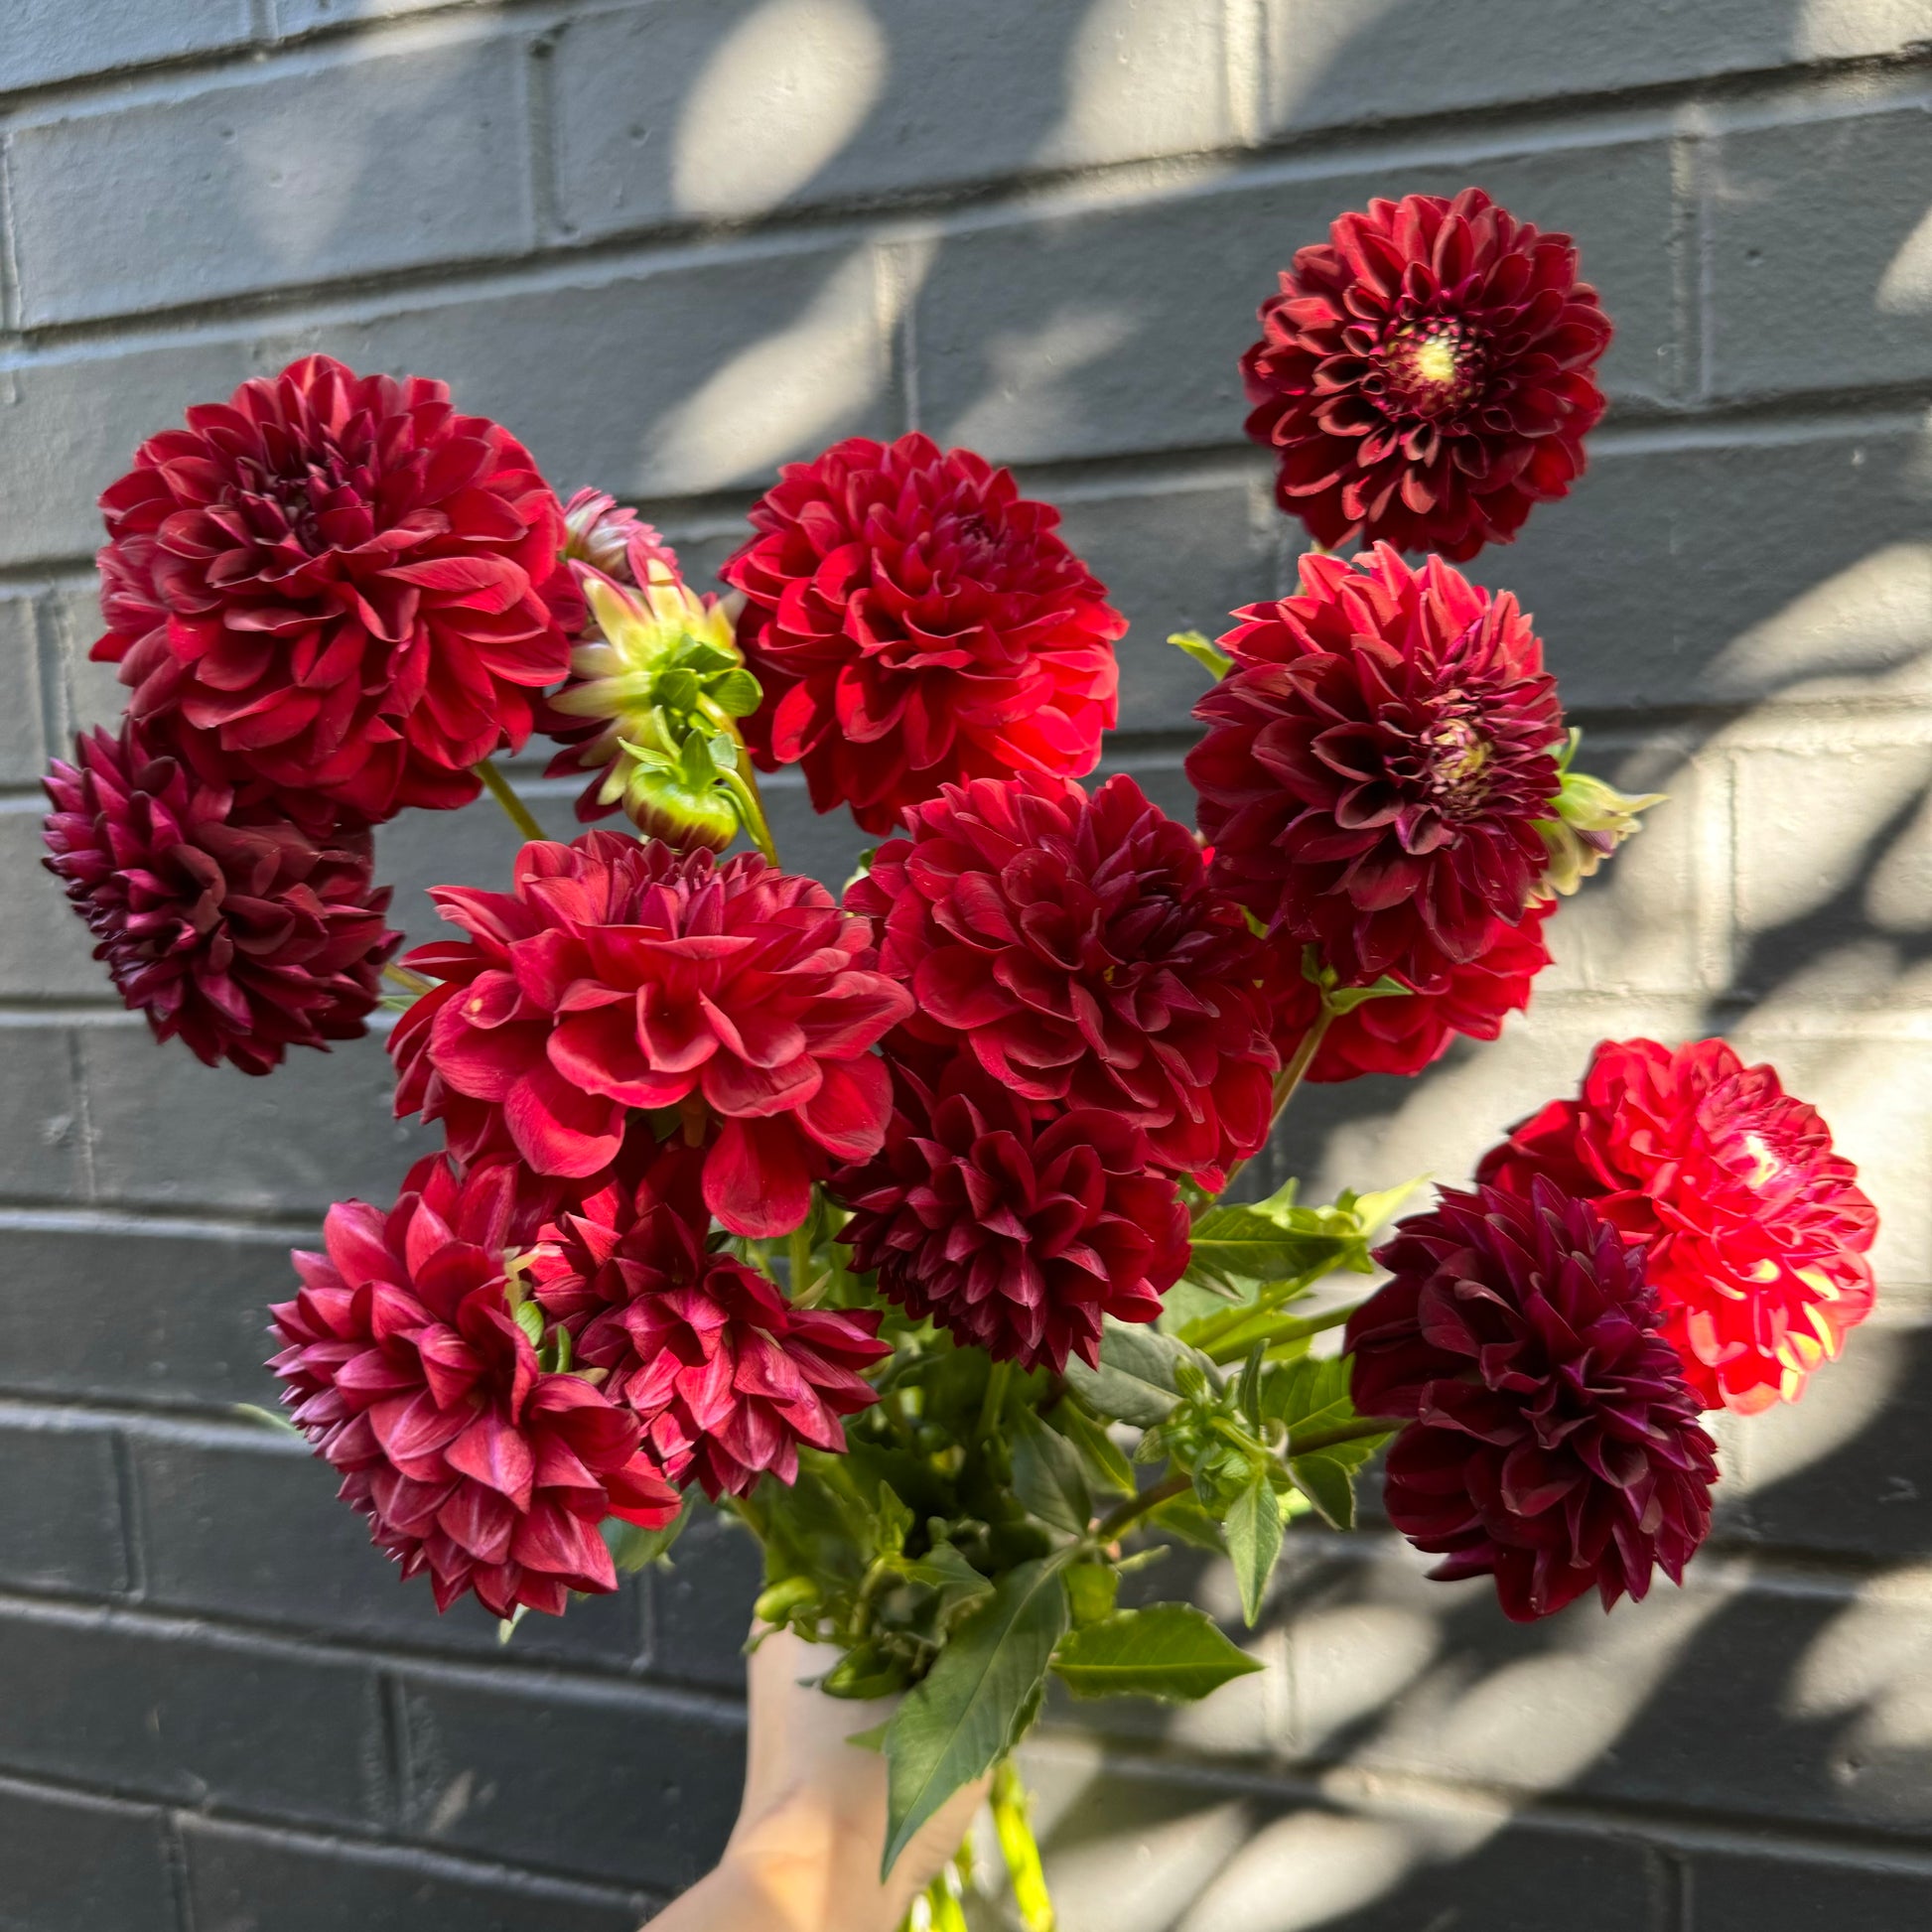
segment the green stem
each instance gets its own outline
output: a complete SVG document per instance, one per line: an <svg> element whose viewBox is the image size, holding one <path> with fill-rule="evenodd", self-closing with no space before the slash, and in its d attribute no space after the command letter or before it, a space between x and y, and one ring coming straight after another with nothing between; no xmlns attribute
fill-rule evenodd
<svg viewBox="0 0 1932 1932"><path fill-rule="evenodd" d="M1325 1001L1287 1064L1277 1076L1269 1133L1270 1138L1307 1073L1334 1017ZM1236 1177L1248 1164L1244 1159L1229 1169L1221 1196L1225 1197ZM1204 1206L1194 1217L1207 1210Z"/></svg>
<svg viewBox="0 0 1932 1932"><path fill-rule="evenodd" d="M802 1299L808 1291L811 1261L810 1214L808 1210L807 1219L791 1231L787 1238L787 1252L789 1267L789 1295L794 1305L803 1306Z"/></svg>
<svg viewBox="0 0 1932 1932"><path fill-rule="evenodd" d="M1346 1321L1357 1305L1348 1304L1317 1314L1299 1318L1283 1317L1270 1322L1265 1337L1270 1348L1303 1340ZM1251 1334L1243 1339L1237 1330L1230 1340L1194 1344L1213 1361L1223 1364L1245 1358L1259 1335Z"/></svg>
<svg viewBox="0 0 1932 1932"><path fill-rule="evenodd" d="M1291 1435L1286 1454L1289 1459L1350 1442L1393 1433L1404 1427L1402 1418L1366 1417L1300 1436Z"/></svg>
<svg viewBox="0 0 1932 1932"><path fill-rule="evenodd" d="M1012 1374L1012 1364L1009 1360L993 1363L988 1379L979 1418L977 1440L984 1442L990 1440L1003 1409Z"/></svg>
<svg viewBox="0 0 1932 1932"><path fill-rule="evenodd" d="M506 778L491 759L485 759L475 767L478 774L513 824L526 841L543 841L547 835Z"/></svg>
<svg viewBox="0 0 1932 1932"><path fill-rule="evenodd" d="M1119 1505L1099 1522L1090 1539L1098 1545L1104 1546L1115 1541L1122 1532L1140 1518L1163 1504L1187 1492L1192 1486L1191 1476L1184 1472L1176 1472Z"/></svg>
<svg viewBox="0 0 1932 1932"><path fill-rule="evenodd" d="M1002 1759L995 1769L990 1802L999 1843L1011 1877L1014 1899L1025 1932L1054 1932L1056 1918L1044 1876L1038 1847L1030 1821L1030 1799L1017 1769L1010 1759Z"/></svg>
<svg viewBox="0 0 1932 1932"><path fill-rule="evenodd" d="M413 996L419 997L433 990L438 983L411 970L393 963L383 965L382 972L384 977Z"/></svg>

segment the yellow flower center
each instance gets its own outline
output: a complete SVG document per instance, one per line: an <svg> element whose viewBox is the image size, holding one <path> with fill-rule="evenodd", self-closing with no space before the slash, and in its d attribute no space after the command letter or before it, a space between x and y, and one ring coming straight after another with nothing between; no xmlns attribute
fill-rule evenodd
<svg viewBox="0 0 1932 1932"><path fill-rule="evenodd" d="M1423 342L1415 353L1413 366L1416 377L1431 384L1452 383L1457 373L1457 360L1453 345L1444 337Z"/></svg>

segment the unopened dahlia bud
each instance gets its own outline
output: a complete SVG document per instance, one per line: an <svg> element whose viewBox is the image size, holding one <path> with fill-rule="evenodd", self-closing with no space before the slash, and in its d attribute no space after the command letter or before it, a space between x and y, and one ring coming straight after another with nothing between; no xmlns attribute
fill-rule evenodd
<svg viewBox="0 0 1932 1932"><path fill-rule="evenodd" d="M660 565L675 577L680 572L675 552L655 528L638 517L634 510L619 505L610 493L587 488L578 490L564 506L567 537L564 555L568 560L585 563L622 584L643 585L651 574L651 564Z"/></svg>
<svg viewBox="0 0 1932 1932"><path fill-rule="evenodd" d="M1665 793L1624 794L1600 779L1570 768L1579 736L1575 732L1560 759L1562 782L1554 803L1557 816L1537 824L1549 855L1549 865L1535 895L1539 898L1574 894L1584 880L1593 875L1619 844L1642 829L1638 814L1664 800Z"/></svg>
<svg viewBox="0 0 1932 1932"><path fill-rule="evenodd" d="M552 700L552 734L566 745L548 768L550 775L587 771L596 774L577 803L578 817L588 823L621 807L643 832L682 848L724 849L743 822L759 835L758 809L740 768L735 721L757 708L760 691L734 642L732 624L716 598L696 595L662 564L653 563L643 584L633 591L587 567L580 570L596 631L573 650L571 679Z"/></svg>

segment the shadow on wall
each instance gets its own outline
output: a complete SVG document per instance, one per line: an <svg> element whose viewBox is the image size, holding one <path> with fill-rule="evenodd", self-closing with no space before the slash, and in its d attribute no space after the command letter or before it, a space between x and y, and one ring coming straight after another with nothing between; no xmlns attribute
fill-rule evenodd
<svg viewBox="0 0 1932 1932"><path fill-rule="evenodd" d="M548 52L559 227L611 251L460 309L403 296L379 314L252 347L261 367L316 345L362 365L431 369L526 435L551 475L682 504L699 537L783 462L849 433L894 434L907 416L1000 459L1042 464L1128 451L1238 458L1238 355L1275 267L1366 195L1462 186L1462 169L1288 168L1258 178L1203 160L1075 211L988 209L942 234L911 208L883 245L846 218L781 229L763 218L825 200L868 206L937 191L1004 161L1055 168L1219 147L1174 72L1222 56L1205 29L1142 0L991 8L1017 50L997 98L951 98L946 77L989 22L950 0L761 0L759 5L660 5L569 24ZM1869 181L1849 124L1809 150L1797 268L1833 290L1769 283L1755 214L1783 186L1748 141L1708 161L1702 200L1729 319L1795 303L1762 329L1838 327L1863 348L1869 419L1752 416L1768 365L1722 333L1693 349L1676 324L1670 180L1653 223L1589 236L1599 198L1571 222L1540 165L1509 158L1470 171L1536 220L1574 227L1623 334L1614 416L1586 484L1480 569L1538 611L1572 705L1598 716L1630 781L1680 799L1558 925L1563 964L1546 1015L1419 1083L1366 1082L1318 1095L1275 1159L1331 1183L1457 1170L1506 1122L1572 1079L1599 1032L1733 1030L1777 1058L1844 1128L1891 1221L1884 1263L1893 1289L1926 1286L1923 1144L1888 1132L1904 1105L1892 1039L1932 1024L1932 629L1931 455L1896 403L1904 337L1932 308L1923 190ZM1125 1742L1213 1759L1232 1781L1187 1798L1132 1754L1112 1769L1061 1728L1038 1751L1069 1932L1295 1932L1461 1923L1429 1910L1470 1888L1498 1924L1544 1924L1552 1887L1590 1883L1641 1923L1662 1877L1651 1854L1605 1835L1584 1849L1517 1815L1543 1794L1932 1831L1932 1453L1900 1405L1932 1387L1932 1340L1898 1314L1862 1333L1801 1409L1728 1432L1723 1544L1680 1591L1602 1619L1586 1605L1527 1632L1505 1625L1481 1586L1438 1587L1384 1538L1296 1537L1260 1647L1279 1670L1173 1719L1107 1715ZM1268 58L1267 127L1294 141L1344 121L1485 104L1483 48L1509 37L1552 95L1687 72L1711 0L1664 5L1640 47L1595 0L1282 0ZM286 152L254 161L264 199L226 210L287 261L327 261L362 177ZM1739 68L1841 51L1842 6L1737 6ZM621 237L667 223L752 236L700 288L621 263ZM1755 1550L1878 1562L1857 1596L1753 1575ZM462 69L409 122L474 116L474 76ZM375 109L357 132L372 176L407 129ZM1890 214L1842 234L1833 207L1875 195ZM1409 1778L1457 1784L1457 1802L1391 1797ZM1637 156L1614 151L1635 198L1655 191ZM1683 918L1685 878L1698 879L1710 929ZM307 179L308 226L285 225L286 196ZM1267 590L1266 548L1228 601ZM1226 1580L1207 1570L1202 1600L1232 1611ZM1818 1015L1869 1041L1821 1040ZM1130 679L1164 647L1136 640Z"/></svg>

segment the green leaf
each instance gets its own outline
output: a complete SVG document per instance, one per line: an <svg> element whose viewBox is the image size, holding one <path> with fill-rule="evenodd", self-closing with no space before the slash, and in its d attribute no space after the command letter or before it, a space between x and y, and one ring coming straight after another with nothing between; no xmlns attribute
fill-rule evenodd
<svg viewBox="0 0 1932 1932"><path fill-rule="evenodd" d="M533 1301L525 1300L517 1303L511 1311L515 1321L534 1347L541 1346L544 1335L545 1323L543 1311Z"/></svg>
<svg viewBox="0 0 1932 1932"><path fill-rule="evenodd" d="M1335 1269L1353 1266L1363 1243L1352 1216L1337 1216L1332 1209L1285 1209L1270 1213L1265 1205L1219 1205L1207 1211L1193 1226L1190 1261L1183 1280L1197 1285L1216 1286L1247 1300L1256 1284L1302 1283Z"/></svg>
<svg viewBox="0 0 1932 1932"><path fill-rule="evenodd" d="M878 1753L884 1753L886 1735L890 1725L890 1720L867 1729L848 1735L845 1741L854 1747Z"/></svg>
<svg viewBox="0 0 1932 1932"><path fill-rule="evenodd" d="M1065 1573L1071 1617L1076 1628L1094 1624L1109 1616L1115 1609L1121 1574L1111 1565L1104 1563L1076 1564Z"/></svg>
<svg viewBox="0 0 1932 1932"><path fill-rule="evenodd" d="M1261 1421L1259 1404L1261 1383L1267 1350L1266 1339L1257 1339L1250 1349L1238 1383L1236 1401L1238 1409L1251 1425L1258 1427Z"/></svg>
<svg viewBox="0 0 1932 1932"><path fill-rule="evenodd" d="M1169 635L1168 641L1184 652L1207 669L1215 680L1222 678L1232 666L1233 660L1198 630L1184 630Z"/></svg>
<svg viewBox="0 0 1932 1932"><path fill-rule="evenodd" d="M636 1573L651 1565L667 1562L669 1552L693 1514L693 1507L687 1497L677 1513L668 1524L656 1529L647 1529L616 1517L605 1518L600 1529L617 1569L623 1573Z"/></svg>
<svg viewBox="0 0 1932 1932"><path fill-rule="evenodd" d="M1145 1519L1150 1526L1165 1530L1192 1546L1218 1554L1226 1554L1226 1543L1220 1525L1190 1496L1181 1496L1162 1505Z"/></svg>
<svg viewBox="0 0 1932 1932"><path fill-rule="evenodd" d="M709 681L709 698L726 715L734 718L748 716L757 711L761 700L761 691L758 679L748 670L739 666Z"/></svg>
<svg viewBox="0 0 1932 1932"><path fill-rule="evenodd" d="M304 1441L303 1432L284 1416L253 1404L242 1403L233 1405L234 1413L247 1421Z"/></svg>
<svg viewBox="0 0 1932 1932"><path fill-rule="evenodd" d="M1054 1656L1053 1670L1077 1698L1096 1698L1112 1695L1135 1695L1170 1701L1191 1701L1203 1698L1233 1679L1262 1670L1262 1664L1240 1651L1202 1611L1185 1603L1161 1603L1145 1609L1122 1611L1067 1636Z"/></svg>
<svg viewBox="0 0 1932 1932"><path fill-rule="evenodd" d="M1029 1411L1022 1410L1015 1421L1011 1444L1014 1491L1030 1512L1050 1527L1075 1537L1084 1533L1094 1514L1078 1451L1065 1438L1050 1430Z"/></svg>
<svg viewBox="0 0 1932 1932"><path fill-rule="evenodd" d="M963 1619L924 1680L908 1693L889 1725L885 1744L889 1767L889 1819L881 1876L888 1874L912 1838L953 1793L980 1776L1015 1745L1037 1703L1053 1653L1068 1624L1068 1605L1058 1556L1025 1562L1000 1580L990 1598Z"/></svg>
<svg viewBox="0 0 1932 1932"><path fill-rule="evenodd" d="M1122 1495L1133 1495L1137 1485L1128 1459L1103 1427L1069 1396L1054 1406L1048 1424L1064 1436L1079 1449L1089 1481Z"/></svg>
<svg viewBox="0 0 1932 1932"><path fill-rule="evenodd" d="M1125 1324L1104 1316L1099 1369L1091 1369L1077 1357L1069 1358L1065 1376L1080 1397L1103 1416L1141 1428L1151 1427L1168 1417L1179 1399L1179 1374L1188 1363L1211 1378L1213 1366L1188 1347L1149 1326Z"/></svg>
<svg viewBox="0 0 1932 1932"><path fill-rule="evenodd" d="M1225 1517L1224 1530L1229 1554L1235 1569L1246 1623L1252 1627L1258 1618L1268 1583L1280 1554L1283 1542L1283 1524L1280 1504L1265 1473L1259 1474L1237 1498Z"/></svg>
<svg viewBox="0 0 1932 1932"><path fill-rule="evenodd" d="M1331 1527L1340 1530L1352 1530L1355 1520L1354 1488L1350 1468L1333 1453L1322 1451L1291 1459L1289 1466L1290 1473L1297 1486Z"/></svg>
<svg viewBox="0 0 1932 1932"><path fill-rule="evenodd" d="M1344 1205L1354 1215L1364 1237L1374 1237L1405 1201L1423 1185L1426 1176L1419 1176L1408 1181L1389 1188L1358 1195L1348 1191L1337 1197L1337 1207Z"/></svg>
<svg viewBox="0 0 1932 1932"><path fill-rule="evenodd" d="M907 1580L938 1591L937 1618L942 1627L949 1624L960 1609L990 1593L994 1587L990 1579L975 1570L957 1548L947 1542L934 1545L924 1558L907 1561L902 1571Z"/></svg>
<svg viewBox="0 0 1932 1932"><path fill-rule="evenodd" d="M1414 997L1414 990L1385 975L1367 987L1339 987L1325 993L1324 1003L1331 1014L1342 1017L1366 1002L1389 997Z"/></svg>

